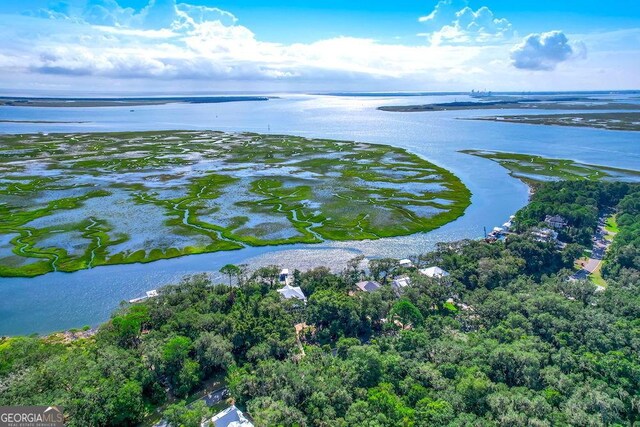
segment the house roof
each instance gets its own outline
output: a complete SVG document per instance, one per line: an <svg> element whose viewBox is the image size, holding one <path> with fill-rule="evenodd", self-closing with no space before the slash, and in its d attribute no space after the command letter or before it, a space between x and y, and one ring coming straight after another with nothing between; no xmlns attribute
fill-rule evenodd
<svg viewBox="0 0 640 427"><path fill-rule="evenodd" d="M285 299L289 299L294 298L306 301L306 297L300 287L294 287L287 284L282 288L277 290Z"/></svg>
<svg viewBox="0 0 640 427"><path fill-rule="evenodd" d="M426 276L433 278L439 278L449 276L449 273L441 268L437 266L433 266L428 268L419 270L420 273Z"/></svg>
<svg viewBox="0 0 640 427"><path fill-rule="evenodd" d="M412 261L408 259L401 259L399 262L400 265L412 265Z"/></svg>
<svg viewBox="0 0 640 427"><path fill-rule="evenodd" d="M399 288L403 288L409 286L410 284L410 279L407 277L399 277L395 279L394 279L392 283L395 287Z"/></svg>
<svg viewBox="0 0 640 427"><path fill-rule="evenodd" d="M554 222L565 223L566 221L564 218L558 215L552 215L554 216L547 215L545 219L545 222Z"/></svg>
<svg viewBox="0 0 640 427"><path fill-rule="evenodd" d="M255 427L234 404L232 406L217 414L210 419L202 423L200 427L204 427L212 425L216 427Z"/></svg>
<svg viewBox="0 0 640 427"><path fill-rule="evenodd" d="M361 291L368 292L372 292L378 290L381 286L380 284L374 281L362 281L358 283L356 283L356 285Z"/></svg>

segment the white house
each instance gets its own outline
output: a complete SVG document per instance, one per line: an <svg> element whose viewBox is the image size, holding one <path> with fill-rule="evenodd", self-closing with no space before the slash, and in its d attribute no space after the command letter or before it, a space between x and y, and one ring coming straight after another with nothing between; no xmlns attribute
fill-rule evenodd
<svg viewBox="0 0 640 427"><path fill-rule="evenodd" d="M441 268L437 266L433 266L428 268L419 270L419 273L431 278L435 278L437 279L449 276L449 273Z"/></svg>
<svg viewBox="0 0 640 427"><path fill-rule="evenodd" d="M236 406L233 405L201 423L201 427L255 427Z"/></svg>
<svg viewBox="0 0 640 427"><path fill-rule="evenodd" d="M397 293L399 293L405 288L409 286L410 286L411 282L409 277L403 276L401 277L395 278L392 282L392 286Z"/></svg>
<svg viewBox="0 0 640 427"><path fill-rule="evenodd" d="M542 242L551 241L556 241L558 237L558 233L551 229L546 228L538 229L540 228L535 228L531 231L536 240Z"/></svg>
<svg viewBox="0 0 640 427"><path fill-rule="evenodd" d="M411 260L407 259L403 259L399 261L399 265L402 267L406 268L410 268L413 267L413 264Z"/></svg>
<svg viewBox="0 0 640 427"><path fill-rule="evenodd" d="M294 287L288 284L287 284L282 288L276 291L281 294L281 296L286 299L290 299L295 298L306 302L307 299L300 287Z"/></svg>

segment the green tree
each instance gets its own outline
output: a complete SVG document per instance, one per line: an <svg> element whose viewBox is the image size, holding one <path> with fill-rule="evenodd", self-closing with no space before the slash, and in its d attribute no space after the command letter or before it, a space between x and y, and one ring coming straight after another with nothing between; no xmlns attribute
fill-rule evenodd
<svg viewBox="0 0 640 427"><path fill-rule="evenodd" d="M319 329L323 331L328 339L334 339L340 336L353 336L357 334L360 324L360 320L357 310L357 305L354 299L343 293L331 290L321 290L313 294L309 299L306 313L308 322L313 324Z"/></svg>
<svg viewBox="0 0 640 427"><path fill-rule="evenodd" d="M248 403L248 409L258 426L304 426L308 425L307 419L303 413L296 408L288 406L283 402L274 400L269 397L265 397L252 400Z"/></svg>
<svg viewBox="0 0 640 427"><path fill-rule="evenodd" d="M146 305L132 305L128 312L122 315L115 316L111 321L111 330L119 344L125 347L131 347L136 346L139 342L139 335L144 324L150 320L148 308Z"/></svg>
<svg viewBox="0 0 640 427"><path fill-rule="evenodd" d="M367 400L371 409L375 412L380 413L385 415L387 419L391 421L393 426L409 426L413 425L414 411L405 405L403 401L396 395L392 385L388 383L381 383L379 386L369 389Z"/></svg>
<svg viewBox="0 0 640 427"><path fill-rule="evenodd" d="M433 400L429 398L425 398L417 402L416 407L416 427L445 426L455 417L455 410L449 402L442 400Z"/></svg>
<svg viewBox="0 0 640 427"><path fill-rule="evenodd" d="M225 370L234 363L234 358L232 353L233 347L232 343L220 335L212 332L205 332L198 337L194 342L194 347L197 359L204 370L210 373L218 369Z"/></svg>
<svg viewBox="0 0 640 427"><path fill-rule="evenodd" d="M396 302L392 308L390 313L393 319L397 320L401 324L401 328L404 329L413 325L418 326L422 324L424 320L424 318L419 309L407 298L402 298Z"/></svg>
<svg viewBox="0 0 640 427"><path fill-rule="evenodd" d="M197 361L190 359L185 359L174 381L175 383L175 394L178 396L185 396L195 388L200 383L201 375L200 367Z"/></svg>
<svg viewBox="0 0 640 427"><path fill-rule="evenodd" d="M233 285L232 284L232 281L233 277L238 278L242 271L238 266L232 264L228 264L220 268L219 272L227 276L229 280L229 286Z"/></svg>
<svg viewBox="0 0 640 427"><path fill-rule="evenodd" d="M370 260L369 264L369 268L373 276L376 280L380 280L383 284L387 283L393 272L398 266L398 260L391 258L384 258L380 259L376 259Z"/></svg>
<svg viewBox="0 0 640 427"><path fill-rule="evenodd" d="M200 427L201 423L209 414L209 410L203 400L199 400L187 406L186 402L182 401L168 406L163 413L163 417L171 427Z"/></svg>

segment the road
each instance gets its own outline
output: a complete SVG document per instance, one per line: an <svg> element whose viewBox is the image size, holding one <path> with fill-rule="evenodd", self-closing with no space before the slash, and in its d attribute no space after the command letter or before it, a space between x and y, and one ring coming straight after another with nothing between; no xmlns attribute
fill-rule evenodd
<svg viewBox="0 0 640 427"><path fill-rule="evenodd" d="M592 252L586 263L582 264L582 269L570 277L577 280L583 280L587 279L588 275L591 274L598 269L611 242L605 239L605 236L610 233L605 230L605 223L606 217L600 217L598 221L598 225L593 239Z"/></svg>

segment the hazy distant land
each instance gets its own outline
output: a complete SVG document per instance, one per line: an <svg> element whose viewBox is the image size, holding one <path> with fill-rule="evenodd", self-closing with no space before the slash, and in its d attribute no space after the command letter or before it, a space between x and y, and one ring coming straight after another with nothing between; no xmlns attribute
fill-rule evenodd
<svg viewBox="0 0 640 427"><path fill-rule="evenodd" d="M91 123L88 121L65 121L43 120L16 120L4 119L0 119L0 123L11 123L34 124L74 124Z"/></svg>
<svg viewBox="0 0 640 427"><path fill-rule="evenodd" d="M472 118L468 120L479 120L540 125L550 125L580 127L586 127L609 130L640 131L640 112L613 112L609 113L586 113L564 114L536 115L498 116L488 117Z"/></svg>
<svg viewBox="0 0 640 427"><path fill-rule="evenodd" d="M53 98L43 97L39 98L23 97L0 97L0 106L43 107L101 107L130 106L161 105L171 103L181 103L204 104L247 101L267 101L274 97L258 96L217 96L199 97L146 97L124 98Z"/></svg>
<svg viewBox="0 0 640 427"><path fill-rule="evenodd" d="M418 112L441 111L472 110L526 109L531 110L634 110L640 109L640 104L627 103L621 102L611 102L587 98L572 97L570 98L564 98L548 99L544 98L526 99L501 99L489 101L468 101L414 105L384 106L378 107L378 110L390 112Z"/></svg>

